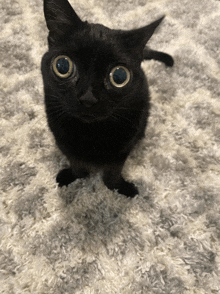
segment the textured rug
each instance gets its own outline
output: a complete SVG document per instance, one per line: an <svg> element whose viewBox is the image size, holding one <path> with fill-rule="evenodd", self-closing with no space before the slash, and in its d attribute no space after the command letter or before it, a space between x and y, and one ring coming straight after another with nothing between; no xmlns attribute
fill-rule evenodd
<svg viewBox="0 0 220 294"><path fill-rule="evenodd" d="M220 293L220 61L220 1L214 0L88 0L72 0L71 3L82 19L92 22L99 22L112 28L130 29L144 26L165 13L167 17L149 43L152 48L171 54L175 60L175 67L168 68L156 61L144 62L142 66L149 80L152 108L145 138L138 145L127 160L124 170L124 177L135 183L141 193L133 199L127 198L116 191L112 192L105 187L99 174L87 179L78 180L67 188L58 189L55 180L56 173L67 164L66 160L56 147L46 122L40 64L42 54L47 50L47 29L44 21L42 0L8 0L0 2L0 182L0 293L15 294L31 293L42 294L118 294L203 294Z"/></svg>

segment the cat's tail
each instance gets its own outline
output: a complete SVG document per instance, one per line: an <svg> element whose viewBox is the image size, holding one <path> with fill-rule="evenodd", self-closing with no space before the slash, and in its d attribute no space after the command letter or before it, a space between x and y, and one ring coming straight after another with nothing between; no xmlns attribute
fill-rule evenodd
<svg viewBox="0 0 220 294"><path fill-rule="evenodd" d="M143 52L143 59L145 60L149 60L153 59L164 63L167 66L172 67L174 63L173 57L169 55L169 54L158 51L153 50L146 46Z"/></svg>

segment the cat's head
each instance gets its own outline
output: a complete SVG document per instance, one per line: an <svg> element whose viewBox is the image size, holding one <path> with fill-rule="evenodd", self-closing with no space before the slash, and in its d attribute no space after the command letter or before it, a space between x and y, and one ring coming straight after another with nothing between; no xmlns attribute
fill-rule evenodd
<svg viewBox="0 0 220 294"><path fill-rule="evenodd" d="M143 101L143 99L148 99L148 93L145 76L140 66L143 59L143 51L146 44L163 18L163 17L147 26L139 29L129 31L117 30L113 30L99 24L91 24L82 21L75 12L67 0L44 0L44 10L47 26L49 30L48 40L49 48L48 52L43 56L42 63L42 71L44 83L45 95L47 110L55 113L59 112L60 117L68 116L76 118L86 122L105 119L110 116L115 112L137 105Z"/></svg>

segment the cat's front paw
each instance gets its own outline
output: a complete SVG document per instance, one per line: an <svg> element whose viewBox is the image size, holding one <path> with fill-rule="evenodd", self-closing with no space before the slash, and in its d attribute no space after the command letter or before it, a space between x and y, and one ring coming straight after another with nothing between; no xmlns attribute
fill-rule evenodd
<svg viewBox="0 0 220 294"><path fill-rule="evenodd" d="M56 182L57 182L59 187L67 186L77 178L73 175L72 170L71 168L67 168L62 170L58 173L58 174L56 178Z"/></svg>
<svg viewBox="0 0 220 294"><path fill-rule="evenodd" d="M121 184L120 188L118 190L119 193L125 195L125 196L133 198L134 197L138 194L138 190L137 189L133 183L131 183L124 181L123 184Z"/></svg>
<svg viewBox="0 0 220 294"><path fill-rule="evenodd" d="M116 190L121 194L125 195L125 196L133 198L134 196L138 194L138 190L137 189L133 183L130 183L126 181L121 177L120 176L120 180L116 182L113 181L109 178L104 177L103 179L106 186L111 190Z"/></svg>

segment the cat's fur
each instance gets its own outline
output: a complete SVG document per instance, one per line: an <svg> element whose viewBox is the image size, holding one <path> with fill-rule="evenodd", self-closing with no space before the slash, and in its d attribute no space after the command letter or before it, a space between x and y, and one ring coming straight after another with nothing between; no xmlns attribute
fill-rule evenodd
<svg viewBox="0 0 220 294"><path fill-rule="evenodd" d="M162 61L169 66L173 65L173 58L165 53L154 51L145 47L146 44L163 18L163 17L147 26L139 29L129 31L117 30L112 30L100 24L91 24L81 21L67 0L44 0L44 12L49 34L48 38L49 50L42 58L42 71L45 95L46 112L49 126L61 151L66 155L70 163L70 167L59 172L57 179L59 186L67 185L78 178L86 177L89 173L99 170L103 172L103 180L108 189L117 189L119 193L132 197L139 193L134 185L125 181L121 175L122 168L127 157L138 141L144 136L147 119L149 115L149 95L147 82L144 74L140 66L143 59L154 59ZM57 55L67 55L77 66L77 77L61 78L55 75L52 69L52 62ZM131 72L131 79L126 86L119 88L114 87L109 80L109 74L112 68L118 65L124 65Z"/></svg>

